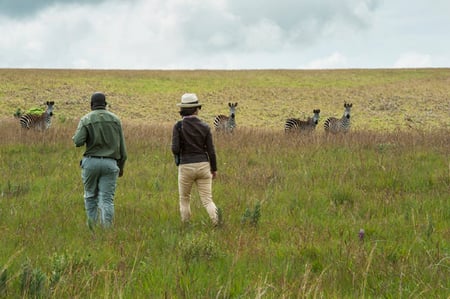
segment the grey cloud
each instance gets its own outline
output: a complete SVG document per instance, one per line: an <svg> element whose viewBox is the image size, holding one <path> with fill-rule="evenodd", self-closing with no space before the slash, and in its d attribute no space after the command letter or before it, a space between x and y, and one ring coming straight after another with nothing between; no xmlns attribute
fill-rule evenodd
<svg viewBox="0 0 450 299"><path fill-rule="evenodd" d="M240 27L243 25L237 20L233 19L233 16L228 15L226 11L222 11L218 8L213 6L201 6L197 7L190 7L185 9L190 10L188 14L180 14L180 29L188 47L201 49L203 47L213 50L227 49L236 47L240 39Z"/></svg>
<svg viewBox="0 0 450 299"><path fill-rule="evenodd" d="M12 18L21 18L30 16L35 14L41 10L56 4L60 5L71 4L81 4L79 5L88 4L99 4L108 0L0 0L0 16L6 16Z"/></svg>
<svg viewBox="0 0 450 299"><path fill-rule="evenodd" d="M200 51L205 50L226 51L233 49L238 51L256 49L258 48L264 50L264 44L249 48L249 43L253 40L262 41L266 40L271 49L276 50L273 45L279 43L279 49L287 45L307 45L323 37L329 30L333 33L342 29L365 30L371 26L371 18L380 5L382 0L318 0L314 1L298 0L267 0L263 2L259 0L228 0L222 7L204 4L196 7L191 6L182 8L188 12L182 22L183 35L190 44Z"/></svg>
<svg viewBox="0 0 450 299"><path fill-rule="evenodd" d="M239 16L248 22L254 22L263 18L273 20L283 28L287 30L300 25L306 21L312 19L317 20L318 23L325 23L330 20L341 18L345 19L349 23L355 22L359 24L365 22L366 15L361 15L361 11L373 12L378 8L382 0L318 0L314 1L306 0L277 0L265 1L263 6L259 0L248 0L244 1L238 0L229 0L228 5L231 13Z"/></svg>

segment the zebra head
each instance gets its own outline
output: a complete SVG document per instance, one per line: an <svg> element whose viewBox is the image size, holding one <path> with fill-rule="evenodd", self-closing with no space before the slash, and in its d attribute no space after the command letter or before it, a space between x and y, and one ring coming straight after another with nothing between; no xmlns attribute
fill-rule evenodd
<svg viewBox="0 0 450 299"><path fill-rule="evenodd" d="M344 102L344 107L345 109L343 117L344 118L350 119L350 113L352 105L352 103L348 103Z"/></svg>
<svg viewBox="0 0 450 299"><path fill-rule="evenodd" d="M236 108L238 104L237 102L235 103L230 103L232 102L228 103L228 105L230 109L230 118L234 119L235 117Z"/></svg>
<svg viewBox="0 0 450 299"><path fill-rule="evenodd" d="M314 113L313 117L313 121L315 125L317 125L319 120L320 109L314 109L313 112Z"/></svg>
<svg viewBox="0 0 450 299"><path fill-rule="evenodd" d="M45 112L50 116L53 116L54 102L55 101L48 101L46 102L47 108Z"/></svg>

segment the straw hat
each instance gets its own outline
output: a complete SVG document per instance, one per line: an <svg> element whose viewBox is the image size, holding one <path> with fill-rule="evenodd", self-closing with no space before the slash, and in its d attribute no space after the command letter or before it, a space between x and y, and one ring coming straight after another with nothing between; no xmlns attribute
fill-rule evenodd
<svg viewBox="0 0 450 299"><path fill-rule="evenodd" d="M196 95L197 94L191 93L185 93L187 94L183 94L181 98L181 102L176 105L180 107L181 108L189 108L200 107L203 105L201 104L200 104Z"/></svg>

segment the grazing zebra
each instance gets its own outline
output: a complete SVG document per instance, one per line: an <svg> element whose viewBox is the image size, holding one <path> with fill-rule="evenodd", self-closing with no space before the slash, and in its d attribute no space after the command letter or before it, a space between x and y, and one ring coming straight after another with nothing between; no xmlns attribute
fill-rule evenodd
<svg viewBox="0 0 450 299"><path fill-rule="evenodd" d="M336 117L331 117L326 120L324 124L324 128L326 133L333 133L335 134L341 132L345 133L349 131L350 127L350 112L352 105L353 104L344 102L344 106L345 110L343 115L340 119L334 118Z"/></svg>
<svg viewBox="0 0 450 299"><path fill-rule="evenodd" d="M46 102L47 108L44 113L40 114L35 114L29 113L21 115L19 120L22 128L31 129L31 128L40 130L44 130L49 128L51 124L51 120L53 115L54 101L48 101Z"/></svg>
<svg viewBox="0 0 450 299"><path fill-rule="evenodd" d="M219 115L215 117L214 122L214 126L216 130L216 131L220 131L233 132L234 128L236 127L235 114L238 103L237 102L235 103L228 103L230 114L229 116L223 115Z"/></svg>
<svg viewBox="0 0 450 299"><path fill-rule="evenodd" d="M295 118L291 118L287 119L284 128L285 128L285 132L309 132L313 131L318 123L319 119L320 109L314 109L313 112L314 114L312 118L310 116L306 121Z"/></svg>

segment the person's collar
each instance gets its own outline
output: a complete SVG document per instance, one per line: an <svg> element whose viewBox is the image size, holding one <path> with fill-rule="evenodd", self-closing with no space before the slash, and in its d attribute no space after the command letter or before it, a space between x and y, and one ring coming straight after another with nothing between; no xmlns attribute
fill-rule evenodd
<svg viewBox="0 0 450 299"><path fill-rule="evenodd" d="M190 115L186 116L183 116L183 120L185 118L197 118L197 115Z"/></svg>

